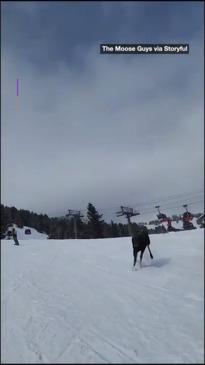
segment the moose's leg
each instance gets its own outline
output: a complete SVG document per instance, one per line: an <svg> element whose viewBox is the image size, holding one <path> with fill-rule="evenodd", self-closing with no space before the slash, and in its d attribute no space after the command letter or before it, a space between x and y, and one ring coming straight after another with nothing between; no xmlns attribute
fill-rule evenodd
<svg viewBox="0 0 205 365"><path fill-rule="evenodd" d="M149 245L147 246L150 254L151 259L153 259L153 256L149 247Z"/></svg>
<svg viewBox="0 0 205 365"><path fill-rule="evenodd" d="M142 267L142 262L143 254L145 249L143 249L142 251L141 249L140 258L140 267Z"/></svg>
<svg viewBox="0 0 205 365"><path fill-rule="evenodd" d="M137 248L135 247L134 246L133 251L134 261L133 266L135 266L137 259Z"/></svg>

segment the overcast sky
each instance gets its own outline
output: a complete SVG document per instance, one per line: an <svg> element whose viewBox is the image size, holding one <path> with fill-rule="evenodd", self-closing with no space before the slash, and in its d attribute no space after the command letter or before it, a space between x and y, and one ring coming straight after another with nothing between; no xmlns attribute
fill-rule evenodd
<svg viewBox="0 0 205 365"><path fill-rule="evenodd" d="M2 204L55 216L64 215L68 209L86 209L88 202L93 203L106 220L115 219L114 211L121 205L129 205L141 211L141 221L146 218L146 212L153 211L156 203L165 208L172 205L181 214L183 202L190 202L192 211L203 210L204 164L204 125L203 106L204 102L203 67L203 2L62 2L51 2L2 2L2 98L1 143L2 147L1 184ZM190 55L99 55L99 44L112 42L125 43L190 43ZM16 79L19 79L19 97L16 91Z"/></svg>

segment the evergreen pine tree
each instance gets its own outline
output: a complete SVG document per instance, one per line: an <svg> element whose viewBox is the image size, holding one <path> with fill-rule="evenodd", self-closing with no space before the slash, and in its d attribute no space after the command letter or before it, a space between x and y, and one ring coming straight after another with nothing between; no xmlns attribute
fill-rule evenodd
<svg viewBox="0 0 205 365"><path fill-rule="evenodd" d="M102 219L101 221L102 215L99 214L94 206L90 203L89 202L87 209L88 226L90 238L102 238L103 236L104 221Z"/></svg>
<svg viewBox="0 0 205 365"><path fill-rule="evenodd" d="M1 234L1 239L5 238L6 232L9 225L11 221L10 211L5 207L1 204L1 226L0 230Z"/></svg>

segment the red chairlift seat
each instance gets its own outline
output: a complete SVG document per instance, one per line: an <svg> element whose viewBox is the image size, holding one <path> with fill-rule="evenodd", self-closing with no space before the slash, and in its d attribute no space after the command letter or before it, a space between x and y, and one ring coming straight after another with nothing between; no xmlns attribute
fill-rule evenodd
<svg viewBox="0 0 205 365"><path fill-rule="evenodd" d="M193 220L193 216L190 212L186 211L183 215L183 221L189 222Z"/></svg>
<svg viewBox="0 0 205 365"><path fill-rule="evenodd" d="M167 217L166 214L161 213L160 212L157 216L160 221L162 222L166 222L167 221Z"/></svg>

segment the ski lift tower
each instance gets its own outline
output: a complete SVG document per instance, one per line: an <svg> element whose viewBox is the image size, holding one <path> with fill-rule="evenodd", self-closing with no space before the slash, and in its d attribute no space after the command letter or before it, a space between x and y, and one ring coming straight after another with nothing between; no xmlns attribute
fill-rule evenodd
<svg viewBox="0 0 205 365"><path fill-rule="evenodd" d="M188 205L186 204L183 205L183 206L186 210L187 213L188 211L188 207L187 209Z"/></svg>
<svg viewBox="0 0 205 365"><path fill-rule="evenodd" d="M159 204L158 206L156 206L154 207L158 210L158 214L160 217L161 213L159 208L160 208Z"/></svg>
<svg viewBox="0 0 205 365"><path fill-rule="evenodd" d="M158 205L154 207L158 210L157 218L162 222L166 222L167 221L167 217L166 214L162 213L161 212L159 208L161 207Z"/></svg>
<svg viewBox="0 0 205 365"><path fill-rule="evenodd" d="M193 229L194 227L191 221L193 220L193 215L189 212L187 208L188 206L189 205L185 204L184 203L183 208L187 209L186 210L183 214L182 218L183 224L183 228L186 229Z"/></svg>
<svg viewBox="0 0 205 365"><path fill-rule="evenodd" d="M188 208L188 204L184 204L183 206L182 204L183 208L185 208L187 213L189 213L187 206Z"/></svg>
<svg viewBox="0 0 205 365"><path fill-rule="evenodd" d="M68 215L67 213L66 217L71 217L69 216L73 217L74 221L74 229L75 239L77 239L77 219L81 218L82 217L84 216L80 214L82 213L81 212L76 210L68 210Z"/></svg>
<svg viewBox="0 0 205 365"><path fill-rule="evenodd" d="M189 212L187 207L189 206L186 204L185 204L182 206L186 209L186 213L185 211L183 215L183 220L190 221L193 219L193 215Z"/></svg>
<svg viewBox="0 0 205 365"><path fill-rule="evenodd" d="M121 206L121 210L118 212L116 212L117 217L124 216L127 218L128 224L128 228L130 236L132 236L133 235L132 230L131 222L130 218L134 216L140 215L141 214L133 209L133 208Z"/></svg>

